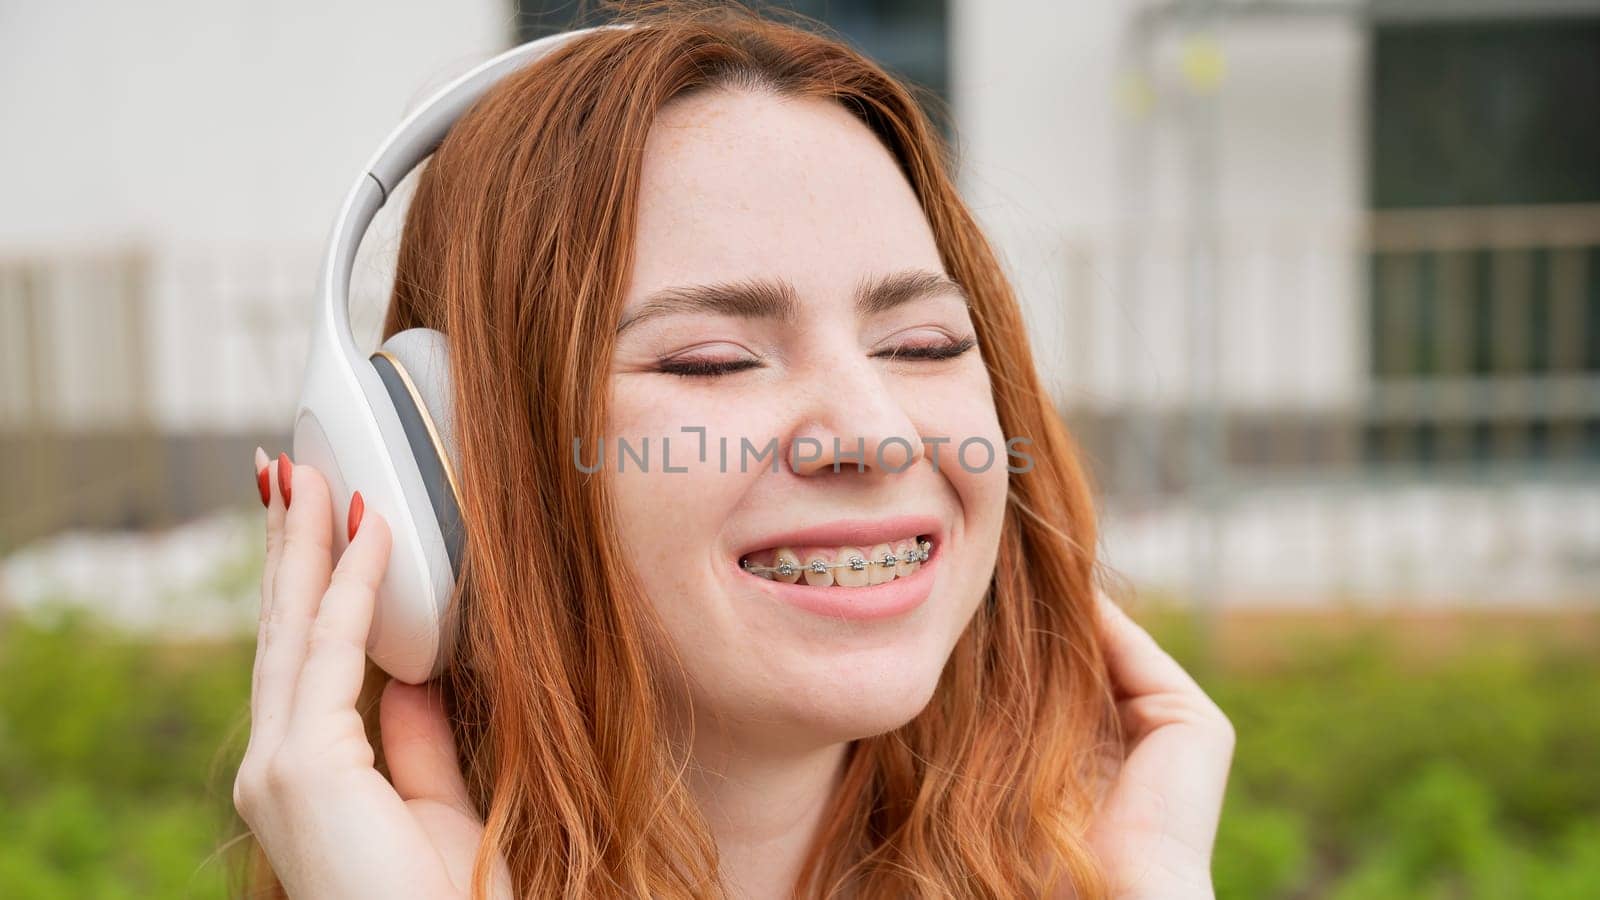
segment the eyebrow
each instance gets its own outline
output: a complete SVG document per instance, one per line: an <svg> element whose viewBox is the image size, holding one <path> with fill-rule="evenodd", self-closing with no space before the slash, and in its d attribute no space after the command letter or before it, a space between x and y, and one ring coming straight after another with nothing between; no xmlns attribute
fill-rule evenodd
<svg viewBox="0 0 1600 900"><path fill-rule="evenodd" d="M652 294L622 320L617 329L618 334L645 320L673 314L698 312L740 318L768 318L792 325L798 321L800 306L797 292L792 283L783 279L746 279L740 281L666 288ZM884 312L911 301L939 294L952 294L970 307L970 298L964 288L946 275L925 270L908 270L861 280L855 293L855 307L859 316L870 316Z"/></svg>

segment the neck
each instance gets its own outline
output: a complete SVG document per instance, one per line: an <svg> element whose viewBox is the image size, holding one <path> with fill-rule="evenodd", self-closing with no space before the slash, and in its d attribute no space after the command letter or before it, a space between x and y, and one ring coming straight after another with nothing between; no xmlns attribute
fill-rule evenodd
<svg viewBox="0 0 1600 900"><path fill-rule="evenodd" d="M802 864L840 778L848 745L843 743L786 751L771 749L756 754L721 741L697 740L689 784L717 842L723 880L730 896L759 900L790 897Z"/></svg>

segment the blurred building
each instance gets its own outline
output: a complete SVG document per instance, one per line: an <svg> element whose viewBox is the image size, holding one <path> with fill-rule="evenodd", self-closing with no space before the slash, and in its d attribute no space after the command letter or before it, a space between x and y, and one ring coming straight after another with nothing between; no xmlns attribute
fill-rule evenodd
<svg viewBox="0 0 1600 900"><path fill-rule="evenodd" d="M8 137L0 147L0 451L13 478L0 480L0 552L59 529L168 526L246 497L249 454L258 441L284 447L303 358L319 252L345 192L383 136L428 92L508 45L511 13L501 2L386 2L232 4L173 0L155 5L29 3L0 6L0 117Z"/></svg>
<svg viewBox="0 0 1600 900"><path fill-rule="evenodd" d="M1213 602L1593 602L1600 590L1600 115L1600 0L1189 0L1011 0L809 0L784 5L821 20L921 88L956 143L962 190L994 239L1026 304L1042 369L1085 446L1104 501L1107 559L1141 584ZM0 153L0 453L25 478L0 481L0 552L66 528L169 525L249 497L243 462L253 445L286 446L321 242L350 180L411 103L506 45L571 25L575 4L541 0L221 6L190 1L151 7L33 5L0 9L0 117L12 136ZM398 218L386 209L357 272L357 326L374 335Z"/></svg>
<svg viewBox="0 0 1600 900"><path fill-rule="evenodd" d="M1000 239L1028 298L1042 360L1106 487L1109 559L1144 584L1229 602L1593 602L1600 587L1600 154L1600 3L1480 0L1173 2L1091 2L953 6L953 97L966 143L966 193Z"/></svg>

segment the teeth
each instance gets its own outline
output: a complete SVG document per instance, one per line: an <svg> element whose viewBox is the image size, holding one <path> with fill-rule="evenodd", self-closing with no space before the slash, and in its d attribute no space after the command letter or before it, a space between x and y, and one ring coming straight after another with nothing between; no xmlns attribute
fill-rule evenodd
<svg viewBox="0 0 1600 900"><path fill-rule="evenodd" d="M805 579L808 585L822 587L833 586L835 579L834 570L825 566L833 561L827 555L816 553L809 556L804 574Z"/></svg>
<svg viewBox="0 0 1600 900"><path fill-rule="evenodd" d="M862 587L870 583L866 563L866 554L858 548L847 547L841 549L835 561L845 567L834 569L834 579L837 584L844 587Z"/></svg>
<svg viewBox="0 0 1600 900"><path fill-rule="evenodd" d="M879 544L866 548L856 546L804 548L783 547L750 555L741 560L741 567L758 577L794 584L804 578L806 585L821 587L861 587L886 583L900 577L906 577L920 570L921 559L931 552L931 543L919 537Z"/></svg>
<svg viewBox="0 0 1600 900"><path fill-rule="evenodd" d="M779 581L792 584L797 582L803 576L800 570L801 564L799 558L793 551L787 548L782 548L776 552L773 565L780 569L771 576ZM789 565L788 574L785 574L784 563Z"/></svg>
<svg viewBox="0 0 1600 900"><path fill-rule="evenodd" d="M920 562L912 560L912 551L916 545L910 540L904 540L896 543L894 551L897 561L895 568L895 577L906 577L916 572L920 567Z"/></svg>
<svg viewBox="0 0 1600 900"><path fill-rule="evenodd" d="M879 563L868 567L868 583L873 585L887 582L893 579L896 574L897 565L884 566ZM888 544L878 544L871 549L868 556L869 560L880 563L886 556L893 555Z"/></svg>

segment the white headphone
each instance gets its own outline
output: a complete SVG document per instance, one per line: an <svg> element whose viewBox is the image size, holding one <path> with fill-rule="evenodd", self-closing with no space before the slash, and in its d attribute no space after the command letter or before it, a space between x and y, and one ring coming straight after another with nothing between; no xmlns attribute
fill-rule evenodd
<svg viewBox="0 0 1600 900"><path fill-rule="evenodd" d="M312 328L304 382L293 425L293 459L314 466L327 480L335 510L347 509L353 490L361 491L365 507L382 515L392 530L392 549L379 590L367 650L377 665L401 681L419 683L440 674L454 644L453 617L445 615L462 563L464 532L460 509L459 459L455 437L449 353L445 335L433 329L413 328L394 334L368 359L358 350L350 327L349 288L356 252L375 215L401 180L437 148L458 118L501 79L572 38L600 29L632 27L627 23L613 23L546 36L498 55L442 88L406 118L383 143L350 190L335 221L319 277L319 298ZM339 555L350 542L343 528L334 528L334 550Z"/></svg>

